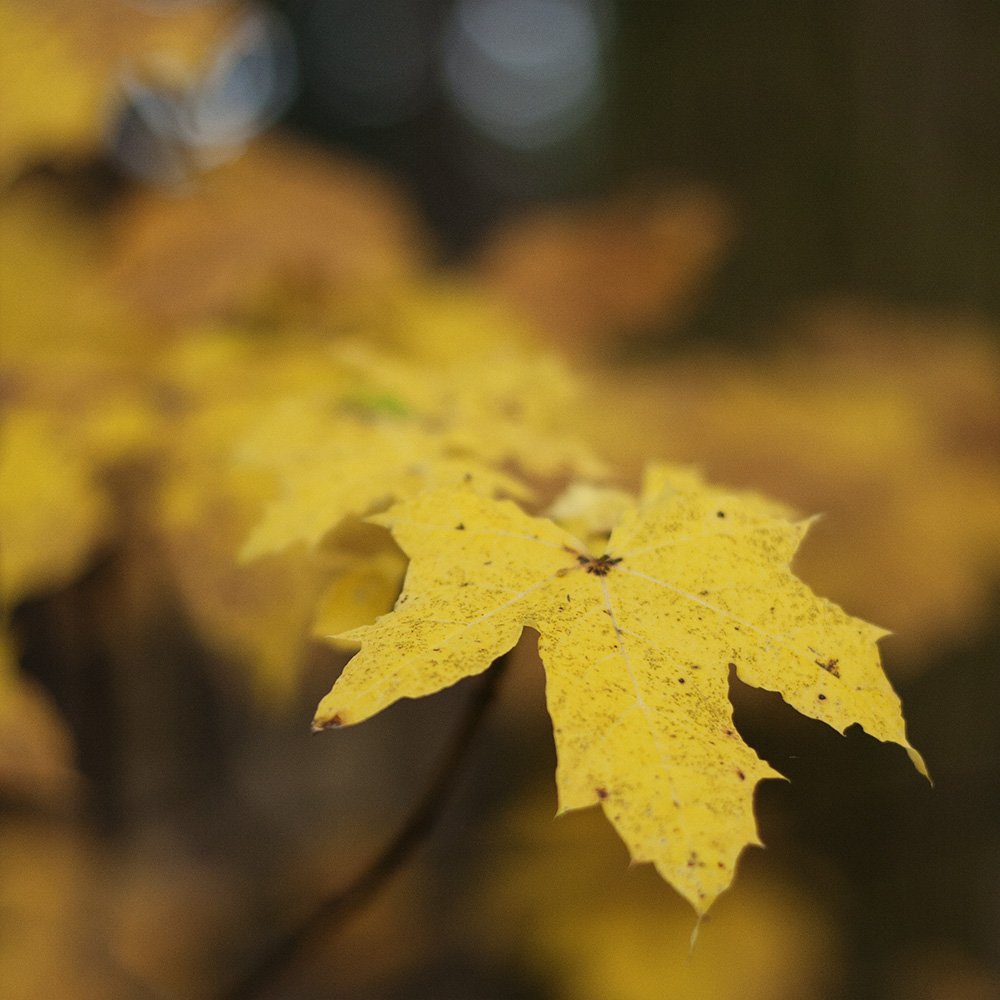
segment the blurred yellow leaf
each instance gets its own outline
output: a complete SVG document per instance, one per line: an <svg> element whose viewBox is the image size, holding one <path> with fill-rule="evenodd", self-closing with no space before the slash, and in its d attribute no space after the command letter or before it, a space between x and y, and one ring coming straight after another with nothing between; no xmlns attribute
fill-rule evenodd
<svg viewBox="0 0 1000 1000"><path fill-rule="evenodd" d="M446 454L441 437L418 426L387 418L354 418L346 414L336 421L325 421L325 430L316 434L307 411L295 406L279 414L268 430L276 453L292 430L314 446L307 459L290 468L281 466L281 497L271 502L248 540L242 556L247 559L284 549L298 541L313 546L347 517L362 515L397 498L408 497L428 486L444 486L464 482L474 483L487 492L518 491L517 482L473 458L453 458Z"/></svg>
<svg viewBox="0 0 1000 1000"><path fill-rule="evenodd" d="M603 548L588 552L582 542L550 520L529 517L510 501L494 501L469 490L427 490L372 520L388 526L411 562L394 612L341 638L360 640L361 648L316 711L316 728L358 723L400 698L425 696L479 672L515 645L525 625L538 630L559 759L557 775L561 811L600 804L637 861L649 861L702 914L731 882L738 855L747 844L758 843L753 812L753 790L760 779L779 776L741 740L732 723L727 681L731 666L747 684L778 691L796 709L841 731L858 722L872 735L904 745L921 772L924 764L906 741L899 703L882 672L875 641L885 633L817 597L790 573L789 562L808 525L776 518L764 502L707 488L683 488L692 478L685 469L674 479L658 471L645 500L625 512Z"/></svg>
<svg viewBox="0 0 1000 1000"><path fill-rule="evenodd" d="M0 240L16 252L0 254L0 297L4 311L0 375L6 406L0 437L0 594L9 607L33 593L62 586L79 573L94 548L110 537L115 520L102 477L111 466L150 451L161 424L143 374L156 347L97 277L96 257L101 229L44 186L26 185L0 205Z"/></svg>
<svg viewBox="0 0 1000 1000"><path fill-rule="evenodd" d="M465 357L510 351L522 354L533 349L538 355L537 332L512 310L483 292L481 288L457 276L437 274L421 275L421 280L366 288L339 296L327 318L332 328L345 337L363 333L365 343L376 349L402 352L419 363L454 365Z"/></svg>
<svg viewBox="0 0 1000 1000"><path fill-rule="evenodd" d="M232 21L235 3L189 5L168 15L116 0L0 0L0 36L5 40L0 55L0 118L3 122L3 141L0 145L0 185L33 159L79 157L96 154L101 148L110 110L119 87L119 75L124 68L172 67L174 72L198 64L224 35L224 27Z"/></svg>
<svg viewBox="0 0 1000 1000"><path fill-rule="evenodd" d="M78 573L108 531L110 514L108 502L91 478L89 463L57 429L49 417L41 412L19 409L6 412L0 434L0 574L0 598L7 609L34 593L64 585Z"/></svg>
<svg viewBox="0 0 1000 1000"><path fill-rule="evenodd" d="M4 0L0 5L0 33L5 41L0 53L0 118L3 122L3 142L0 146L0 183L5 183L28 160L40 154L68 150L74 152L94 144L99 106L98 92L92 85L84 61L74 50L71 40L33 12L30 4Z"/></svg>
<svg viewBox="0 0 1000 1000"><path fill-rule="evenodd" d="M3 304L3 366L17 374L12 389L23 392L25 382L31 382L32 391L62 401L69 385L89 385L101 380L103 389L124 379L134 378L141 365L148 363L151 345L147 332L100 275L101 246L106 237L103 225L76 207L55 187L40 183L34 186L25 184L0 202L0 242L6 250L0 257L0 300Z"/></svg>
<svg viewBox="0 0 1000 1000"><path fill-rule="evenodd" d="M324 561L333 577L320 599L312 628L313 634L338 646L338 634L370 623L391 609L400 591L406 566L406 558L383 529L361 522L348 520L332 537L328 557ZM346 642L345 648L356 648L356 643Z"/></svg>
<svg viewBox="0 0 1000 1000"><path fill-rule="evenodd" d="M325 364L317 339L285 330L262 339L240 330L201 328L192 330L164 359L160 367L161 391L175 410L162 446L162 479L156 504L156 525L169 573L196 625L212 646L248 665L261 692L269 701L283 701L294 688L306 649L315 604L326 577L319 564L296 553L272 554L252 564L240 564L237 553L277 488L267 470L247 467L237 461L237 451L259 416L275 399L324 379L336 383L337 369Z"/></svg>
<svg viewBox="0 0 1000 1000"><path fill-rule="evenodd" d="M7 402L47 414L53 433L64 439L64 445L89 463L94 471L149 451L161 426L157 406L149 390L149 361L158 355L159 346L100 277L98 261L103 227L70 203L58 189L25 184L0 204L0 242L15 252L0 254L0 302L4 303L0 348L0 377Z"/></svg>
<svg viewBox="0 0 1000 1000"><path fill-rule="evenodd" d="M415 330L410 350L377 349L351 338L327 348L324 356L341 374L315 378L316 390L283 399L265 411L240 450L246 464L266 470L280 485L280 492L248 540L245 559L301 542L313 547L346 517L359 516L428 487L473 482L482 492L526 496L526 485L503 469L512 466L540 478L570 471L597 473L604 468L576 435L569 406L576 385L568 372L546 353L497 340L472 326L459 354L445 361L436 343L428 349L438 358L432 363L419 357L428 346Z"/></svg>

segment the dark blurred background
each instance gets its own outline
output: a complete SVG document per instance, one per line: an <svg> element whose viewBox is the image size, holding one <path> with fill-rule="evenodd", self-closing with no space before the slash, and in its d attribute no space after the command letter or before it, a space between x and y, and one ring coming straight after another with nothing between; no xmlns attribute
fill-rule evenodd
<svg viewBox="0 0 1000 1000"><path fill-rule="evenodd" d="M1000 190L995 181L1000 155L1000 13L993 0L884 0L876 4L746 0L641 2L630 0L285 0L277 5L291 18L301 56L302 89L289 121L328 143L369 155L405 178L452 255L475 245L494 222L533 202L595 194L646 180L709 183L737 203L743 235L700 322L715 333L753 325L790 297L847 290L905 302L988 311L1000 310Z"/></svg>

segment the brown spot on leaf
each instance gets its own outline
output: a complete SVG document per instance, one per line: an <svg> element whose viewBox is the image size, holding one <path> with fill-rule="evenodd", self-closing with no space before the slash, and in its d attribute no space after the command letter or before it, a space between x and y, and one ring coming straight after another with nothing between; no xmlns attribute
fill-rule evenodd
<svg viewBox="0 0 1000 1000"><path fill-rule="evenodd" d="M817 695L818 699L819 700L824 702L827 698L826 694L821 693Z"/></svg>
<svg viewBox="0 0 1000 1000"><path fill-rule="evenodd" d="M336 714L322 722L318 722L314 721L311 728L313 732L319 732L340 727L344 724L344 720L340 714Z"/></svg>
<svg viewBox="0 0 1000 1000"><path fill-rule="evenodd" d="M463 531L466 530L465 527L464 523L458 523L460 524L456 525L455 530Z"/></svg>
<svg viewBox="0 0 1000 1000"><path fill-rule="evenodd" d="M598 787L595 791L598 799L603 800L608 799L609 793L607 789L603 787Z"/></svg>
<svg viewBox="0 0 1000 1000"><path fill-rule="evenodd" d="M840 678L839 661L837 658L830 658L824 661L820 660L815 661L819 667L834 676Z"/></svg>
<svg viewBox="0 0 1000 1000"><path fill-rule="evenodd" d="M739 779L742 781L746 779L746 775L741 769L737 769L736 773Z"/></svg>

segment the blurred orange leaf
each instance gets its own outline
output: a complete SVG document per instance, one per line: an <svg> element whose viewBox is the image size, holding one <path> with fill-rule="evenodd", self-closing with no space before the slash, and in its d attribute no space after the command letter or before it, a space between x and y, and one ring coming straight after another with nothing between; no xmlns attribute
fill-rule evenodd
<svg viewBox="0 0 1000 1000"><path fill-rule="evenodd" d="M393 186L368 166L331 156L286 136L258 141L241 157L205 175L187 192L140 191L125 202L117 214L109 265L111 282L146 314L166 325L273 313L277 309L286 318L314 310L335 294L355 293L359 286L399 283L410 278L426 264L426 237L413 210Z"/></svg>
<svg viewBox="0 0 1000 1000"><path fill-rule="evenodd" d="M659 331L681 323L723 255L731 237L732 222L724 202L710 191L695 189L620 196L594 206L551 209L528 216L507 226L491 239L478 262L478 275L501 299L516 306L548 336L570 351L591 354L606 350L614 340L644 332L655 325Z"/></svg>

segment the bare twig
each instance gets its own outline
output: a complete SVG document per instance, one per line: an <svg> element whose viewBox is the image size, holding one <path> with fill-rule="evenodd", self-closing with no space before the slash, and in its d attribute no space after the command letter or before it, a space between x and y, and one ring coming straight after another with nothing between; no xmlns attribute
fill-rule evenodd
<svg viewBox="0 0 1000 1000"><path fill-rule="evenodd" d="M335 930L359 913L415 851L431 831L453 789L468 750L495 695L508 658L506 654L496 660L470 699L463 718L430 783L405 822L370 865L342 890L321 900L303 919L263 950L238 980L218 996L217 1000L250 1000L258 995L290 966L298 953L310 944Z"/></svg>

